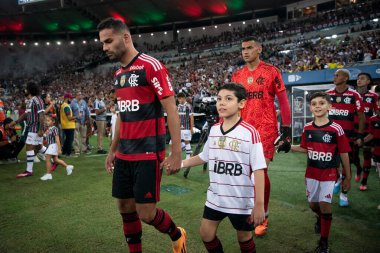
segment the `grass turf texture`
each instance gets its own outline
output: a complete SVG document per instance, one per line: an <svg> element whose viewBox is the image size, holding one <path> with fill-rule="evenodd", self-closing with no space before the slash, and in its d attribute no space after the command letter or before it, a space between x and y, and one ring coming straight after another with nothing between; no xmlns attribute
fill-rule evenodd
<svg viewBox="0 0 380 253"><path fill-rule="evenodd" d="M115 201L111 196L111 176L104 171L105 155L88 157L83 155L78 158L65 159L66 163L75 165L74 173L69 177L60 165L54 173L52 181L43 182L39 179L45 172L44 163L36 163L34 169L34 176L16 180L15 175L25 169L26 163L5 165L0 165L0 253L27 252L63 252L102 252L128 252L121 226L121 218L117 210ZM297 153L277 154L269 169L272 186L270 208L269 232L265 237L255 239L258 252L313 252L319 237L314 232L315 215L309 210L305 194L304 175L306 155ZM372 170L369 179L367 192L359 192L359 184L352 180L352 187L349 194L350 206L346 208L339 208L337 194L333 200L333 220L330 235L330 247L332 252L380 252L380 211L376 209L380 201L380 194L379 180L376 172ZM168 211L177 225L182 226L186 229L188 237L188 252L198 253L206 252L198 234L208 185L208 178L200 166L191 170L188 180L183 177L183 171L173 176L163 176L162 184L161 201L158 206ZM151 253L172 252L169 236L161 234L152 227L143 224L143 251ZM235 232L227 218L220 226L218 234L226 253L240 252Z"/></svg>

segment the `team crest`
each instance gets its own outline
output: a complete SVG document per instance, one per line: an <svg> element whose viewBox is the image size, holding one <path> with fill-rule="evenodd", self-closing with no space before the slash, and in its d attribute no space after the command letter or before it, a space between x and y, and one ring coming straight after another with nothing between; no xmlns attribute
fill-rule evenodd
<svg viewBox="0 0 380 253"><path fill-rule="evenodd" d="M117 86L118 84L118 80L116 78L114 85Z"/></svg>
<svg viewBox="0 0 380 253"><path fill-rule="evenodd" d="M351 98L350 97L346 97L344 100L344 103L349 104L351 103Z"/></svg>
<svg viewBox="0 0 380 253"><path fill-rule="evenodd" d="M219 136L218 142L218 146L222 149L225 147L226 143L226 137L224 136L220 137Z"/></svg>
<svg viewBox="0 0 380 253"><path fill-rule="evenodd" d="M366 100L367 103L372 103L372 99L369 97L367 97Z"/></svg>
<svg viewBox="0 0 380 253"><path fill-rule="evenodd" d="M332 139L332 136L327 133L322 137L322 138L325 143L330 143Z"/></svg>
<svg viewBox="0 0 380 253"><path fill-rule="evenodd" d="M120 79L120 85L122 88L125 84L126 80L126 76L124 75L122 75Z"/></svg>
<svg viewBox="0 0 380 253"><path fill-rule="evenodd" d="M239 151L239 146L241 142L240 142L237 140L232 140L229 144L229 148L230 146L231 150L235 151Z"/></svg>
<svg viewBox="0 0 380 253"><path fill-rule="evenodd" d="M342 98L340 97L336 97L336 102L339 103L341 102Z"/></svg>
<svg viewBox="0 0 380 253"><path fill-rule="evenodd" d="M253 82L253 77L248 77L247 81L249 83L247 84L252 84Z"/></svg>

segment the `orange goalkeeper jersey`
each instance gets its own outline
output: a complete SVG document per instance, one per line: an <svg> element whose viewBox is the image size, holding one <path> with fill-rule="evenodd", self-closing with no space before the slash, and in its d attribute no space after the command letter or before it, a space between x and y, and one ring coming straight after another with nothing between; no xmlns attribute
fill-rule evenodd
<svg viewBox="0 0 380 253"><path fill-rule="evenodd" d="M244 109L242 111L242 118L257 129L260 133L265 132L273 133L276 137L278 132L276 110L274 101L275 99L275 95L285 90L286 89L282 79L281 72L274 66L265 62L261 61L255 70L251 71L248 69L247 65L236 71L233 75L231 81L243 85L247 91L247 102Z"/></svg>

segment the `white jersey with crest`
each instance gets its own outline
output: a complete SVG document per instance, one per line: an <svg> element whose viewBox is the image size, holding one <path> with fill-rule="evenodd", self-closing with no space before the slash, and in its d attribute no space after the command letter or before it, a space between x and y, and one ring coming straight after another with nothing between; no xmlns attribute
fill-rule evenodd
<svg viewBox="0 0 380 253"><path fill-rule="evenodd" d="M251 214L254 204L255 193L254 192L254 184L253 171L266 168L266 164L262 145L259 134L253 126L241 120L227 132L222 131L222 123L215 124L211 129L208 139L204 147L202 153L198 155L203 161L208 162L210 183L207 194L206 206L213 209L226 213L237 214Z"/></svg>

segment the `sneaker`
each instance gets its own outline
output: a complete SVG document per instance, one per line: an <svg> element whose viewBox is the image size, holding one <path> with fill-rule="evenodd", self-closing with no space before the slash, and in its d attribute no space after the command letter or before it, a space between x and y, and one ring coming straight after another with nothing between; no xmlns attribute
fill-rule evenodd
<svg viewBox="0 0 380 253"><path fill-rule="evenodd" d="M173 253L185 253L187 252L186 247L186 232L184 228L178 227L181 233L181 237L177 240L172 242Z"/></svg>
<svg viewBox="0 0 380 253"><path fill-rule="evenodd" d="M40 161L38 157L36 155L34 158L34 163L39 163Z"/></svg>
<svg viewBox="0 0 380 253"><path fill-rule="evenodd" d="M86 150L85 153L87 155L91 154L92 153L91 150Z"/></svg>
<svg viewBox="0 0 380 253"><path fill-rule="evenodd" d="M16 175L16 178L20 178L32 176L34 174L31 172L26 171L22 173Z"/></svg>
<svg viewBox="0 0 380 253"><path fill-rule="evenodd" d="M365 185L361 184L359 188L360 191L366 191L367 189L367 185Z"/></svg>
<svg viewBox="0 0 380 253"><path fill-rule="evenodd" d="M47 173L40 178L42 181L52 180L52 175L49 173Z"/></svg>
<svg viewBox="0 0 380 253"><path fill-rule="evenodd" d="M36 156L40 159L38 160L42 160L45 161L46 159L45 154L39 153L38 152Z"/></svg>
<svg viewBox="0 0 380 253"><path fill-rule="evenodd" d="M328 244L328 242L320 240L318 243L318 245L316 249L315 248L315 253L329 253L330 251Z"/></svg>
<svg viewBox="0 0 380 253"><path fill-rule="evenodd" d="M66 167L67 175L71 175L74 168L74 166L73 165L69 165Z"/></svg>
<svg viewBox="0 0 380 253"><path fill-rule="evenodd" d="M333 191L333 194L335 194L339 193L341 184L340 180L339 182L335 183Z"/></svg>
<svg viewBox="0 0 380 253"><path fill-rule="evenodd" d="M348 204L348 200L345 200L340 198L339 201L339 206L342 207L348 207L349 203Z"/></svg>
<svg viewBox="0 0 380 253"><path fill-rule="evenodd" d="M356 182L359 182L361 178L360 174L356 174L355 179Z"/></svg>
<svg viewBox="0 0 380 253"><path fill-rule="evenodd" d="M256 236L262 236L266 235L268 226L268 218L266 218L263 222L263 223L259 225L255 228L255 232L254 230Z"/></svg>
<svg viewBox="0 0 380 253"><path fill-rule="evenodd" d="M320 217L317 217L316 215L317 221L315 222L314 229L314 230L316 234L320 234L321 230L321 221Z"/></svg>
<svg viewBox="0 0 380 253"><path fill-rule="evenodd" d="M102 149L101 149L97 151L97 154L105 154L108 152Z"/></svg>

